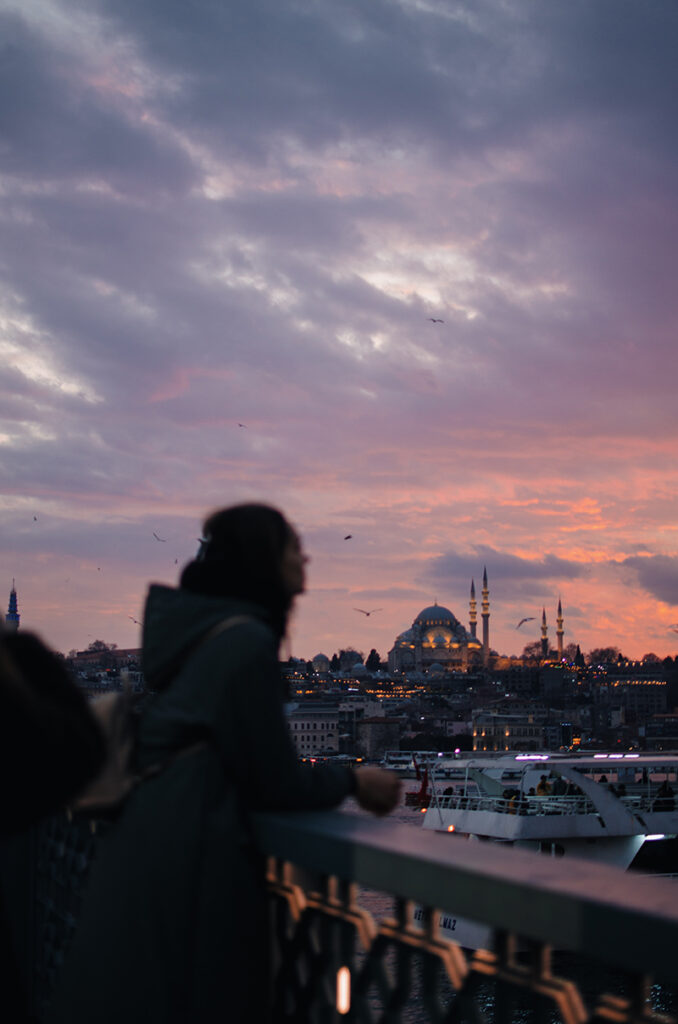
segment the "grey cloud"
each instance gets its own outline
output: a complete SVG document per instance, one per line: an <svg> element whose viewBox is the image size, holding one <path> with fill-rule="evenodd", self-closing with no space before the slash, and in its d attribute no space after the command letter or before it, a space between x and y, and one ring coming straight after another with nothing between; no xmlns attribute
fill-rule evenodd
<svg viewBox="0 0 678 1024"><path fill-rule="evenodd" d="M475 578L478 591L478 582L482 577L483 568L487 566L488 578L491 583L499 582L515 584L520 583L525 584L549 580L557 581L577 578L585 574L585 569L581 564L559 558L554 555L548 554L539 559L527 559L483 545L474 545L469 553L449 552L434 559L429 568L428 574L431 578L446 581L461 578Z"/></svg>
<svg viewBox="0 0 678 1024"><path fill-rule="evenodd" d="M96 91L71 75L71 57L57 50L17 15L1 14L0 19L0 138L0 166L6 174L21 175L22 182L76 178L108 182L119 191L139 194L184 191L196 180L190 161L176 144L171 144L152 127L137 125L118 108L104 102Z"/></svg>
<svg viewBox="0 0 678 1024"><path fill-rule="evenodd" d="M293 136L314 147L357 133L367 138L433 145L443 156L481 151L489 144L514 144L536 125L552 125L588 110L590 118L605 115L609 133L618 126L608 118L612 109L620 122L634 122L648 144L672 145L662 134L662 125L670 114L676 76L670 41L675 35L676 13L671 4L625 4L622 17L616 0L523 8L498 2L466 2L443 6L441 14L417 6L377 0L370 4L344 3L340 12L333 3L283 5L266 0L240 6L159 1L140 4L110 0L99 5L109 18L137 39L150 63L184 75L183 89L164 97L167 115L185 122L216 146L263 160L278 136Z"/></svg>
<svg viewBox="0 0 678 1024"><path fill-rule="evenodd" d="M678 605L678 556L651 555L649 556L633 556L625 559L619 564L633 570L641 587L657 599L671 605Z"/></svg>

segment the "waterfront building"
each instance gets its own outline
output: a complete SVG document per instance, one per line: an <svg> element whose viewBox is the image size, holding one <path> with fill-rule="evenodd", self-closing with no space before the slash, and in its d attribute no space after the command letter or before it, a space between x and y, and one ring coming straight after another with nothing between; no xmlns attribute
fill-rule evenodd
<svg viewBox="0 0 678 1024"><path fill-rule="evenodd" d="M356 745L355 752L358 756L371 760L377 760L382 758L388 749L398 749L403 725L402 719L390 718L380 715L359 720L356 724Z"/></svg>
<svg viewBox="0 0 678 1024"><path fill-rule="evenodd" d="M311 699L307 701L300 701L287 705L286 712L291 736L299 756L311 756L339 752L339 709L336 703L323 702Z"/></svg>
<svg viewBox="0 0 678 1024"><path fill-rule="evenodd" d="M536 708L528 713L489 711L481 710L473 712L473 751L535 751L545 749L546 744L545 729L547 710L543 708Z"/></svg>
<svg viewBox="0 0 678 1024"><path fill-rule="evenodd" d="M604 679L597 682L594 693L596 702L618 705L623 708L628 716L634 719L647 717L666 712L668 708L668 683L666 679L655 675L616 675L608 674Z"/></svg>

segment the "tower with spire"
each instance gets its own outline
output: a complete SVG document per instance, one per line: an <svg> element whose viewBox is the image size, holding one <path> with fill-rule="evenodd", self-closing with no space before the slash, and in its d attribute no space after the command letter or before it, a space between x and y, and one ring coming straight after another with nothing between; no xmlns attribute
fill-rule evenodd
<svg viewBox="0 0 678 1024"><path fill-rule="evenodd" d="M12 588L10 592L8 611L5 617L5 623L7 628L14 631L18 630L20 622L20 616L18 612L17 595L15 585L15 580L13 579L12 584Z"/></svg>
<svg viewBox="0 0 678 1024"><path fill-rule="evenodd" d="M481 612L483 623L482 622L483 641L483 664L486 668L489 664L489 619L490 615L489 604L489 591L486 566L484 567L483 578L482 599Z"/></svg>
<svg viewBox="0 0 678 1024"><path fill-rule="evenodd" d="M563 641L564 633L562 608L560 596L559 598L557 612L557 628L556 632L557 640L557 647L558 659L562 661L563 657Z"/></svg>
<svg viewBox="0 0 678 1024"><path fill-rule="evenodd" d="M469 616L470 634L475 638L477 635L477 609L475 589L474 581L473 578L471 584L470 597Z"/></svg>
<svg viewBox="0 0 678 1024"><path fill-rule="evenodd" d="M543 606L541 625L541 647L542 659L548 659L548 632L545 609Z"/></svg>

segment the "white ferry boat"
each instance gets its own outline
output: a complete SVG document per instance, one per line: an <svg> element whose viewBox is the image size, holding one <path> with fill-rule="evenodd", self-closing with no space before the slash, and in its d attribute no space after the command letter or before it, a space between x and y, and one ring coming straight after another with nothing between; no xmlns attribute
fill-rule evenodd
<svg viewBox="0 0 678 1024"><path fill-rule="evenodd" d="M545 754L514 754L488 758L473 756L437 766L431 770L431 788L422 827L464 838L470 842L486 841L530 849L555 857L584 858L629 869L646 842L663 842L670 850L678 833L678 807L677 802L678 754L615 754L567 755ZM476 948L487 941L487 930L444 912L440 922L443 933L468 948ZM678 863L671 870L678 872Z"/></svg>

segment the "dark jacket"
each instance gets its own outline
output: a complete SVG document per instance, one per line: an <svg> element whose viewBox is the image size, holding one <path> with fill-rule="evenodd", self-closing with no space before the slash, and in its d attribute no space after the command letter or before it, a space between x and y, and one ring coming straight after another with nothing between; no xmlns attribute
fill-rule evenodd
<svg viewBox="0 0 678 1024"><path fill-rule="evenodd" d="M140 723L139 754L141 765L161 762L198 741L207 740L197 751L175 757L157 777L141 784L129 798L121 817L103 841L92 873L80 922L53 999L49 1023L174 1024L252 1020L263 1017L267 995L267 935L262 862L250 839L246 810L295 810L334 807L352 790L352 774L344 768L305 768L298 763L284 717L276 640L261 609L239 602L200 596L154 585L149 593L144 622L144 671L150 687L177 672L169 686L149 703ZM219 621L243 614L249 618L201 643L201 637Z"/></svg>

